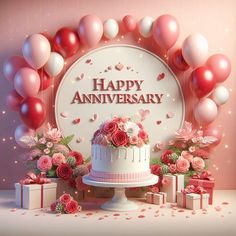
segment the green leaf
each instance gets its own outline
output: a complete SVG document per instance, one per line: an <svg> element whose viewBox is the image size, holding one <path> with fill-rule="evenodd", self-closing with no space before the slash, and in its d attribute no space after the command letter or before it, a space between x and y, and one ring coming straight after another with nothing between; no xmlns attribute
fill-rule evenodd
<svg viewBox="0 0 236 236"><path fill-rule="evenodd" d="M52 169L48 171L47 174L48 177L55 177L56 175L56 170Z"/></svg>
<svg viewBox="0 0 236 236"><path fill-rule="evenodd" d="M72 140L74 137L74 135L69 135L71 136L68 136L62 139L59 143L60 144L67 146L68 146L68 145Z"/></svg>
<svg viewBox="0 0 236 236"><path fill-rule="evenodd" d="M152 165L159 164L157 165L162 165L163 164L160 158L161 157L154 157L156 158L151 158L150 163Z"/></svg>

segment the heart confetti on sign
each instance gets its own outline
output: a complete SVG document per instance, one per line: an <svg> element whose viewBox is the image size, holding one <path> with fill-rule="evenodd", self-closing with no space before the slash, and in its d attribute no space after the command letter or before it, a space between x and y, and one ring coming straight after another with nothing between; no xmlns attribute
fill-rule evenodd
<svg viewBox="0 0 236 236"><path fill-rule="evenodd" d="M66 118L67 118L69 114L67 113L69 112L62 112L60 113L61 117Z"/></svg>
<svg viewBox="0 0 236 236"><path fill-rule="evenodd" d="M173 118L174 117L174 113L170 111L170 113L169 111L166 115L167 118Z"/></svg>
<svg viewBox="0 0 236 236"><path fill-rule="evenodd" d="M159 125L163 122L161 120L157 120L156 123L158 125Z"/></svg>
<svg viewBox="0 0 236 236"><path fill-rule="evenodd" d="M141 121L144 121L149 114L150 114L150 110L146 109L147 110L141 109L138 111L141 118Z"/></svg>
<svg viewBox="0 0 236 236"><path fill-rule="evenodd" d="M77 118L73 120L73 124L79 124L80 122L80 118Z"/></svg>
<svg viewBox="0 0 236 236"><path fill-rule="evenodd" d="M93 116L94 117L90 118L90 122L93 122L97 120L98 118L98 114L93 114Z"/></svg>
<svg viewBox="0 0 236 236"><path fill-rule="evenodd" d="M122 70L124 66L120 63L119 63L115 65L115 69L119 71L121 71Z"/></svg>
<svg viewBox="0 0 236 236"><path fill-rule="evenodd" d="M159 81L165 78L165 73L160 73L157 78L158 82Z"/></svg>

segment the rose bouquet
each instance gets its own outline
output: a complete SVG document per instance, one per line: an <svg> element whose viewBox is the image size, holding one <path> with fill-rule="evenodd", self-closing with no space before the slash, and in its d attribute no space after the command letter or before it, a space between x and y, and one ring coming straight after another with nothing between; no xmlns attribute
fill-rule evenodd
<svg viewBox="0 0 236 236"><path fill-rule="evenodd" d="M92 144L97 144L106 146L121 147L136 146L141 147L149 142L149 138L147 133L144 129L141 123L139 122L131 121L133 120L129 117L120 117L114 116L113 118L106 121L105 121L95 133L92 139Z"/></svg>
<svg viewBox="0 0 236 236"><path fill-rule="evenodd" d="M182 128L175 133L175 139L169 141L168 145L163 151L160 158L157 158L152 161L151 169L152 173L161 176L168 173L175 174L177 173L184 174L187 176L192 176L193 174L200 173L207 168L207 161L209 158L210 154L209 150L210 146L216 142L217 138L210 136L204 136L202 130L193 129L191 123L185 122ZM158 188L162 183L162 178L159 179Z"/></svg>

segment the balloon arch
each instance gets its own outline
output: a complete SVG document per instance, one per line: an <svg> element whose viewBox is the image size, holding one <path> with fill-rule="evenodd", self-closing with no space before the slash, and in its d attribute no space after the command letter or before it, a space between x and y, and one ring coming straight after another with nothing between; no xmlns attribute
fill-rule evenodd
<svg viewBox="0 0 236 236"><path fill-rule="evenodd" d="M166 51L173 47L177 40L179 35L179 25L175 17L168 15L162 15L155 20L147 15L138 22L130 15L126 15L122 20L120 26L115 19L109 19L102 23L100 19L94 15L86 15L80 21L77 30L65 27L58 30L52 39L46 33L29 35L24 42L22 50L24 56L13 56L6 60L3 67L3 71L6 79L10 81L15 88L7 95L7 104L13 110L19 112L21 119L24 124L17 127L15 133L15 138L18 144L21 137L28 135L32 135L44 122L46 118L46 111L45 104L37 96L40 91L45 90L50 86L52 78L57 76L62 72L66 60L78 52L81 44L90 48L98 44L103 36L108 40L115 38L118 35L120 27L124 28L126 33L135 31L137 29L142 38L154 37L153 38L157 46ZM194 34L187 37L184 41L181 48L177 49L169 59L177 71L187 71L190 67L192 71L189 78L189 82L192 92L199 100L195 106L193 112L195 119L199 125L206 127L204 132L208 135L216 136L220 141L221 135L220 131L217 127L207 126L216 119L218 111L218 107L224 104L229 99L229 92L221 83L225 81L229 76L231 71L231 65L229 60L224 54L214 54L208 58L208 43L204 36L200 34Z"/></svg>

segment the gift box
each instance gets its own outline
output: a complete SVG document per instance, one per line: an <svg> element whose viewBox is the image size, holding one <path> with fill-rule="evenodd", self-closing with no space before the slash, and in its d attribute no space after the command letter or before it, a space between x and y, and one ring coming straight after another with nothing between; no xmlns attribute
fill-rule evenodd
<svg viewBox="0 0 236 236"><path fill-rule="evenodd" d="M163 192L154 193L152 192L147 192L146 195L146 202L149 203L157 205L161 205L166 203L166 200L167 194Z"/></svg>
<svg viewBox="0 0 236 236"><path fill-rule="evenodd" d="M167 195L167 202L176 202L176 192L181 190L184 189L184 175L178 174L173 175L169 174L165 175L163 175L163 179L162 181L163 183L160 189L162 191L160 192L165 192Z"/></svg>
<svg viewBox="0 0 236 236"><path fill-rule="evenodd" d="M204 209L208 207L208 203L209 195L208 193L203 193L199 194L195 193L189 193L189 194L179 191L177 193L177 206L184 208L195 210L202 209Z"/></svg>
<svg viewBox="0 0 236 236"><path fill-rule="evenodd" d="M213 192L215 184L215 182L214 178L211 177L211 173L209 171L205 171L200 175L194 175L189 181L189 185L193 185L197 187L197 186L202 187L206 190L209 195L209 204L212 205L213 201Z"/></svg>
<svg viewBox="0 0 236 236"><path fill-rule="evenodd" d="M29 209L33 209L44 208L49 207L51 203L56 201L56 190L57 184L55 183L36 184L32 184L26 185L20 183L16 183L15 186L15 191L16 205L21 208Z"/></svg>

